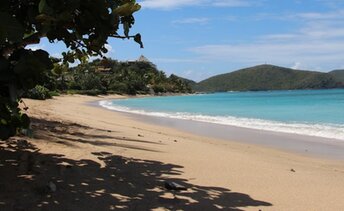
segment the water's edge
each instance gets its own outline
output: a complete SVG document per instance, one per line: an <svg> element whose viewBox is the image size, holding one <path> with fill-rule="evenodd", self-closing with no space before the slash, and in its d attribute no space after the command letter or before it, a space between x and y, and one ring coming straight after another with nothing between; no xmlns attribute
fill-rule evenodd
<svg viewBox="0 0 344 211"><path fill-rule="evenodd" d="M201 136L218 139L256 145L280 150L313 157L340 160L344 160L344 142L335 139L316 137L304 135L269 131L225 125L181 119L177 119L164 117L149 116L141 114L137 114L123 111L117 111L113 110L112 111L117 112L145 123L173 128L181 131L190 133ZM99 105L99 101L88 103L88 105L99 107L103 109L112 110Z"/></svg>
<svg viewBox="0 0 344 211"><path fill-rule="evenodd" d="M260 119L246 118L242 118L227 116L213 116L192 114L183 112L184 113L178 112L157 112L133 109L126 107L112 104L115 101L106 100L102 101L99 101L99 105L108 109L117 111L156 117L161 117L184 120L191 120L200 122L220 124L220 125L233 126L244 128L260 130L268 131L273 132L278 132L301 135L311 136L324 138L331 139L336 139L344 141L344 130L343 126L333 124L329 125L321 124L288 123Z"/></svg>

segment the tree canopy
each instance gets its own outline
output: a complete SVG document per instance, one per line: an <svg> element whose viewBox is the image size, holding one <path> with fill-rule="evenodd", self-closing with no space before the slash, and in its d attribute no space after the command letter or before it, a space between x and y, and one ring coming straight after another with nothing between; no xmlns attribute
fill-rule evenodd
<svg viewBox="0 0 344 211"><path fill-rule="evenodd" d="M46 78L45 73L53 68L53 62L48 53L42 49L36 50L30 50L25 47L31 44L39 44L42 38L46 38L52 43L63 42L68 50L62 54L64 64L73 63L77 59L83 62L90 56L101 56L108 52L105 46L109 38L129 39L132 38L142 47L141 34L131 35L128 32L135 22L133 14L140 9L140 5L133 0L2 0L0 6L0 109L0 138L5 139L15 134L18 130L29 126L29 117L19 109L20 97L25 91L34 87L38 84L43 83ZM118 33L123 30L123 35Z"/></svg>
<svg viewBox="0 0 344 211"><path fill-rule="evenodd" d="M51 75L43 86L51 91L94 95L101 94L128 94L132 95L139 94L154 94L158 95L166 93L188 93L192 92L191 88L185 79L172 74L171 76L167 77L165 73L157 68L154 64L148 61L142 61L138 60L134 61L118 61L110 59L97 59L91 62L80 64L81 65L60 71L65 67L54 68ZM42 97L38 96L37 98L42 99L44 96L45 90L41 87L37 86L42 92ZM33 89L34 92L39 90Z"/></svg>

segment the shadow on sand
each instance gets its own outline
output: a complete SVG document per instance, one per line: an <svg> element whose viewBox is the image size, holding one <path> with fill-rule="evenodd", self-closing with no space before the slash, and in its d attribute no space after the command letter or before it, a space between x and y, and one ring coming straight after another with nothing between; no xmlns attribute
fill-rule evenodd
<svg viewBox="0 0 344 211"><path fill-rule="evenodd" d="M144 160L114 155L107 152L96 152L92 153L105 163L103 167L97 162L90 160L72 160L57 154L43 154L33 145L26 141L16 138L0 144L0 210L141 210L150 210L159 208L165 210L239 210L248 207L258 207L273 205L267 202L256 200L244 193L232 192L231 190L219 187L210 187L195 185L185 179L181 179L183 166L174 165L150 160ZM164 189L164 181L173 181L188 187L187 191L172 193Z"/></svg>

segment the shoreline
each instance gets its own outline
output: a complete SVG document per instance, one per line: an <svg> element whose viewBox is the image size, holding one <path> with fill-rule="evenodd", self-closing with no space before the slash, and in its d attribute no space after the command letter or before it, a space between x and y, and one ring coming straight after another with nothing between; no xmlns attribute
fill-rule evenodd
<svg viewBox="0 0 344 211"><path fill-rule="evenodd" d="M312 157L339 160L344 160L344 141L336 139L307 135L297 134L292 133L266 130L241 127L193 120L180 119L171 117L161 117L148 115L115 110L99 105L99 101L93 101L86 104L93 106L100 107L100 108L114 112L118 112L128 116L129 117L134 117L137 121L148 123L159 126L164 126L199 136L205 136L209 138L220 139L226 141L232 141L240 143L251 144L289 152ZM139 98L144 97L155 97L153 96L139 96ZM116 99L125 99L125 97Z"/></svg>
<svg viewBox="0 0 344 211"><path fill-rule="evenodd" d="M112 104L110 99L98 102L101 106L111 110L122 112L148 116L170 118L181 120L192 120L198 122L211 123L221 125L265 131L269 131L279 133L307 136L315 137L315 139L323 138L329 140L341 141L344 142L344 129L343 124L332 122L317 122L305 122L302 120L292 122L281 120L275 120L267 118L250 117L246 116L244 117L228 115L217 115L207 114L207 112L197 113L193 112L193 110L188 110L184 111L181 109L173 111L168 109L155 111L148 108L149 104L141 104L145 109L140 109L140 103L134 100L132 103L136 107L126 106L126 102L120 102ZM162 99L154 99L154 96L144 96L149 99L148 101L165 103L173 99L174 96L170 96L166 101ZM178 104L177 104L177 106L183 106ZM195 99L197 102L197 97ZM188 101L189 99L184 99Z"/></svg>
<svg viewBox="0 0 344 211"><path fill-rule="evenodd" d="M162 117L156 117L120 112L126 114L124 115L132 116L139 121L156 125L164 126L199 136L204 136L208 138L217 139L221 140L265 147L297 154L304 156L310 156L316 158L321 158L339 160L344 161L344 142L339 140L333 139L295 134L262 130L246 128L235 126L230 126L211 123L200 122L192 120L185 120Z"/></svg>
<svg viewBox="0 0 344 211"><path fill-rule="evenodd" d="M109 210L113 209L124 210L273 210L340 210L344 205L342 198L344 194L344 161L315 158L252 144L229 141L201 136L169 127L139 121L135 117L94 106L85 105L89 102L121 96L94 97L75 95L73 96L61 96L47 101L24 100L29 107L28 113L33 119L34 138L28 140L27 145L22 137L15 138L8 143L0 144L1 161L0 175L3 179L0 186L3 190L0 194L0 209L11 210L19 206L23 210L83 210L92 209ZM172 181L186 186L189 190L172 193L164 188L164 181ZM56 185L56 191L46 193L44 187L51 182ZM21 148L22 144L30 146L30 149Z"/></svg>

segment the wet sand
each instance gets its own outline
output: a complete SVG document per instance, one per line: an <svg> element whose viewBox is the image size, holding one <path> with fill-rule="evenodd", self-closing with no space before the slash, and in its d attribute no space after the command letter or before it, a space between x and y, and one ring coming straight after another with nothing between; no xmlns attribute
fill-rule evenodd
<svg viewBox="0 0 344 211"><path fill-rule="evenodd" d="M161 117L156 117L136 114L124 113L135 118L140 121L157 125L161 125L201 136L218 139L268 147L275 149L296 153L302 155L328 159L344 160L344 142L339 140L310 136L286 133L268 131L252 129L218 124L199 122L191 120L184 120Z"/></svg>

